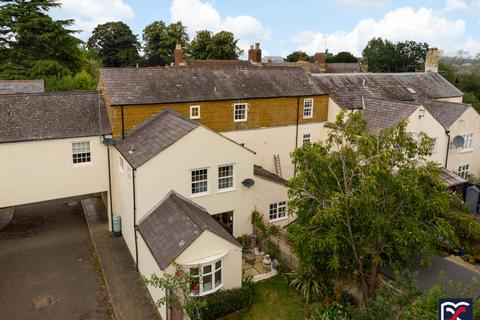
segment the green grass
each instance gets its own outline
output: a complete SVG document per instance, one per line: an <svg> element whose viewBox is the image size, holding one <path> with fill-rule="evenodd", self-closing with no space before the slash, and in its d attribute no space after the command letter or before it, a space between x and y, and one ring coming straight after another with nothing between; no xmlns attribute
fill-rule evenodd
<svg viewBox="0 0 480 320"><path fill-rule="evenodd" d="M229 320L296 320L305 318L305 304L302 299L294 289L290 287L283 276L277 276L258 284L255 289L255 293L253 305L250 310L234 317L229 318Z"/></svg>

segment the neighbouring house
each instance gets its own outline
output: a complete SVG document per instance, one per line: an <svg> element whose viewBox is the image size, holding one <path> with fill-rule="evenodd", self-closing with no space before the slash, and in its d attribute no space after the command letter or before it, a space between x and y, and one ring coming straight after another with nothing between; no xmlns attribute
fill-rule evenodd
<svg viewBox="0 0 480 320"><path fill-rule="evenodd" d="M309 76L299 68L274 67L270 68L212 68L176 67L174 68L106 68L100 70L99 89L103 91L115 138L124 137L126 132L138 126L163 109L170 108L195 121L255 151L255 163L280 176L288 179L293 176L294 170L289 154L309 136L312 142L322 140L325 131L323 127L328 115L328 96Z"/></svg>
<svg viewBox="0 0 480 320"><path fill-rule="evenodd" d="M43 79L39 80L0 80L0 95L3 94L28 93L40 93L44 92L44 80Z"/></svg>
<svg viewBox="0 0 480 320"><path fill-rule="evenodd" d="M328 119L333 122L340 110L361 111L367 119L370 129L375 131L386 127L393 126L403 120L409 120L408 130L416 134L423 132L433 139L432 146L433 151L430 159L465 178L470 174L480 175L480 164L473 160L480 158L480 140L473 137L480 137L479 126L480 116L471 105L462 104L463 94L440 75L431 71L419 73L375 74L326 74L313 76L318 83L329 95ZM453 144L453 139L458 136L463 143L460 147Z"/></svg>
<svg viewBox="0 0 480 320"><path fill-rule="evenodd" d="M102 143L111 133L111 129L103 100L99 92L82 92L76 93L51 92L45 93L0 94L0 154L2 154L2 163L0 170L2 181L0 188L0 208L41 201L93 193L103 193L104 200L108 191L107 149Z"/></svg>

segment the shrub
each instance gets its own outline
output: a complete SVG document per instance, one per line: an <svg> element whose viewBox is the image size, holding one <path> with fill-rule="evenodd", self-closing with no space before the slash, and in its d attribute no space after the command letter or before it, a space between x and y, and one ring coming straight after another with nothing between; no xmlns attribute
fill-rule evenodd
<svg viewBox="0 0 480 320"><path fill-rule="evenodd" d="M290 279L290 285L294 287L303 297L307 303L314 301L321 297L324 292L326 291L326 287L322 283L321 277L313 271L311 267L301 266L298 270L287 274Z"/></svg>
<svg viewBox="0 0 480 320"><path fill-rule="evenodd" d="M206 303L206 307L201 311L201 320L212 320L229 315L235 312L247 309L251 306L253 301L254 287L251 281L245 280L241 288L219 291L201 298Z"/></svg>
<svg viewBox="0 0 480 320"><path fill-rule="evenodd" d="M241 243L243 248L250 248L251 244L251 237L249 235L245 234L238 237L237 236L237 240Z"/></svg>

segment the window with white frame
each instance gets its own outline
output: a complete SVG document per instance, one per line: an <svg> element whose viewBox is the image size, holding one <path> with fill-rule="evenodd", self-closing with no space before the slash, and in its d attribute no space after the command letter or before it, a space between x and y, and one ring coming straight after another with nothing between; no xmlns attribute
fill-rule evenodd
<svg viewBox="0 0 480 320"><path fill-rule="evenodd" d="M208 171L207 167L202 169L196 169L191 171L191 191L193 195L207 193L208 191Z"/></svg>
<svg viewBox="0 0 480 320"><path fill-rule="evenodd" d="M469 178L468 177L469 171L469 164L465 164L458 167L458 170L457 174L461 177L465 179Z"/></svg>
<svg viewBox="0 0 480 320"><path fill-rule="evenodd" d="M219 260L212 263L203 264L192 268L190 268L190 274L192 278L192 282L191 287L193 292L197 293L200 296L215 292L223 286L222 261L223 260Z"/></svg>
<svg viewBox="0 0 480 320"><path fill-rule="evenodd" d="M242 103L238 104L234 104L234 122L242 122L247 121L248 107L249 106L245 103Z"/></svg>
<svg viewBox="0 0 480 320"><path fill-rule="evenodd" d="M234 168L233 164L229 164L231 165L223 165L218 167L218 190L220 191L225 190L232 189L234 185Z"/></svg>
<svg viewBox="0 0 480 320"><path fill-rule="evenodd" d="M311 139L311 134L309 133L305 134L303 134L303 145L307 144L305 143L310 143Z"/></svg>
<svg viewBox="0 0 480 320"><path fill-rule="evenodd" d="M304 118L312 118L313 116L313 99L309 98L310 99L304 99L303 117Z"/></svg>
<svg viewBox="0 0 480 320"><path fill-rule="evenodd" d="M200 111L200 105L196 105L194 106L190 106L190 119L199 119L201 118Z"/></svg>
<svg viewBox="0 0 480 320"><path fill-rule="evenodd" d="M73 164L90 163L91 161L91 155L90 144L89 140L84 142L73 142L72 145L72 158Z"/></svg>
<svg viewBox="0 0 480 320"><path fill-rule="evenodd" d="M436 138L432 138L431 141L431 152L432 154L435 153L437 148L437 144L438 138L434 137Z"/></svg>
<svg viewBox="0 0 480 320"><path fill-rule="evenodd" d="M463 149L471 149L472 147L473 137L473 133L469 133L471 134L467 134L463 135L464 139L464 142Z"/></svg>
<svg viewBox="0 0 480 320"><path fill-rule="evenodd" d="M281 202L270 204L269 215L269 221L281 219L286 217L286 205L287 207L286 201L282 201L284 202Z"/></svg>

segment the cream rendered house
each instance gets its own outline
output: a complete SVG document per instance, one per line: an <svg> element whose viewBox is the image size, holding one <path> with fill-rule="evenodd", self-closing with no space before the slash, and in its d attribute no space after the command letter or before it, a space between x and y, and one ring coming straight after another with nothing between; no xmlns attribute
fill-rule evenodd
<svg viewBox="0 0 480 320"><path fill-rule="evenodd" d="M2 179L0 186L0 208L42 201L94 193L102 193L103 198L107 203L109 189L107 165L108 152L103 140L111 135L111 130L102 97L99 92L85 92L77 93L61 92L55 93L40 93L0 94L0 153L2 157L0 172Z"/></svg>
<svg viewBox="0 0 480 320"><path fill-rule="evenodd" d="M258 168L254 170L254 153L224 136L188 119L170 109L165 109L117 142L111 156L113 213L121 216L123 236L141 274L148 275L154 273L160 276L165 272L171 272L174 260L188 268L202 271L203 281L199 294L208 294L218 290L239 287L241 283L241 247L234 237L252 233L251 214L256 207L261 207L264 214L269 215L270 204L285 203L287 199L286 187L264 177L266 170L258 175ZM278 208L275 221L289 221L284 209ZM166 294L153 288L148 288L155 301ZM164 317L167 311L164 307L160 312Z"/></svg>

